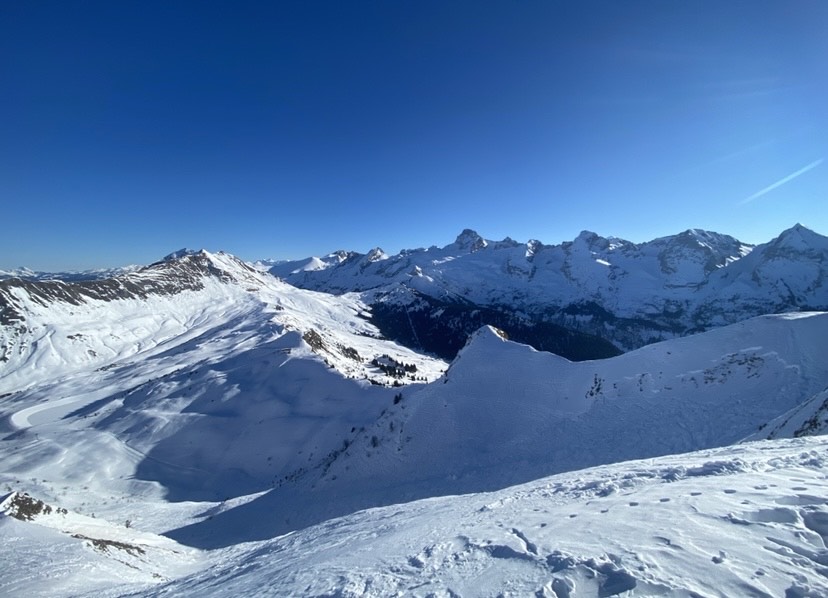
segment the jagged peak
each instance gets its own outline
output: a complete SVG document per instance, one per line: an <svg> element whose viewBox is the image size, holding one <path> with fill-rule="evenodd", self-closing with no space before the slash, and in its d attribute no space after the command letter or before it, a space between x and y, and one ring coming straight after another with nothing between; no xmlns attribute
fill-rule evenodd
<svg viewBox="0 0 828 598"><path fill-rule="evenodd" d="M466 228L458 235L454 243L457 248L474 252L486 247L489 243L474 230Z"/></svg>
<svg viewBox="0 0 828 598"><path fill-rule="evenodd" d="M530 239L526 244L526 249L525 256L528 258L532 257L545 246L541 241L534 239Z"/></svg>
<svg viewBox="0 0 828 598"><path fill-rule="evenodd" d="M379 247L375 247L368 252L365 257L366 261L372 262L381 260L388 259L389 256Z"/></svg>
<svg viewBox="0 0 828 598"><path fill-rule="evenodd" d="M668 243L677 243L685 245L697 245L703 248L711 249L711 244L716 244L722 239L721 235L700 229L688 229L678 234L667 238Z"/></svg>
<svg viewBox="0 0 828 598"><path fill-rule="evenodd" d="M332 252L323 257L328 258L335 259L340 262L344 261L349 258L355 255L355 252L340 249Z"/></svg>

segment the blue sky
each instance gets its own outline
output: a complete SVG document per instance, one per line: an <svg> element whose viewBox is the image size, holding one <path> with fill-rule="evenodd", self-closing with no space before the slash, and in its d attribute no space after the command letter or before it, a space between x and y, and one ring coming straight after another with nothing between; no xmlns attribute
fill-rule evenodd
<svg viewBox="0 0 828 598"><path fill-rule="evenodd" d="M248 2L122 1L114 2L6 2L0 9L0 268L75 269L150 262L179 247L222 249L246 258L295 258L342 248L364 251L378 245L389 251L451 242L462 228L472 227L488 238L538 239L550 243L573 239L583 228L640 242L695 227L727 233L749 242L764 242L797 222L828 235L828 25L828 1L566 2L336 1Z"/></svg>

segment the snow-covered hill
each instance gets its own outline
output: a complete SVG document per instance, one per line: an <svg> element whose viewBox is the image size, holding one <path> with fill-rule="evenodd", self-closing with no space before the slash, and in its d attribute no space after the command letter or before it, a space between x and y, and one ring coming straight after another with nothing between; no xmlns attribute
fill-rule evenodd
<svg viewBox="0 0 828 598"><path fill-rule="evenodd" d="M824 437L757 443L612 465L549 477L494 492L436 498L359 512L273 539L207 552L184 547L162 537L66 512L37 513L26 521L0 516L0 593L11 596L345 596L538 596L578 598L601 596L776 596L817 598L828 594L825 575L828 535L828 441Z"/></svg>
<svg viewBox="0 0 828 598"><path fill-rule="evenodd" d="M751 436L751 440L811 436L822 435L828 433L828 388L826 390L816 395L760 428L759 432Z"/></svg>
<svg viewBox="0 0 828 598"><path fill-rule="evenodd" d="M162 591L177 595L429 596L540 596L577 598L616 596L776 596L817 598L828 594L826 575L828 528L828 440L820 439L762 443L609 466L546 478L497 492L432 499L361 512L272 540L222 552L214 567L164 586Z"/></svg>
<svg viewBox="0 0 828 598"><path fill-rule="evenodd" d="M378 248L365 255L341 251L322 258L277 264L270 271L297 286L336 293L371 290L369 302L400 306L402 311L423 311L418 295L442 304L428 307L432 313L447 306L485 307L522 315L534 322L546 322L605 338L626 349L768 313L813 309L828 309L827 275L828 239L798 224L767 244L752 247L726 235L694 229L641 244L584 231L572 242L546 246L535 239L521 244L508 238L498 242L483 239L475 231L464 230L454 243L441 248L407 250L391 257ZM398 293L398 284L411 290L408 296Z"/></svg>
<svg viewBox="0 0 828 598"><path fill-rule="evenodd" d="M264 338L275 329L298 332L324 360L347 376L369 379L379 383L408 383L414 378L434 378L434 371L428 369L433 360L379 339L380 332L367 321L367 307L358 300L302 291L254 269L229 254L184 251L135 272L109 279L84 282L0 280L0 392L93 367L109 368L134 355L172 350L173 346L215 333L228 334L229 329L246 324L249 331ZM428 370L419 376L410 371L403 376L389 375L369 362L385 353L385 348L401 363L421 364Z"/></svg>
<svg viewBox="0 0 828 598"><path fill-rule="evenodd" d="M114 279L81 282L5 280L0 288L0 595L240 594L371 595L531 594L565 596L737 594L811 596L824 594L826 445L822 439L777 440L683 457L677 453L735 444L745 438L784 438L824 432L828 369L828 313L804 312L762 316L600 360L573 361L511 341L491 326L481 327L449 364L384 338L376 324L381 305L435 299L408 284L337 296L296 288L227 254L184 251ZM804 256L819 265L818 235L800 230L725 267L735 283L711 274L696 292L749 287L756 271L771 295L800 284L821 293L820 267L776 271L768 263ZM494 245L466 233L451 250L481 256ZM584 467L673 454L661 460L578 471ZM376 251L369 263L392 261ZM549 335L579 340L550 327ZM400 324L416 328L410 312ZM760 250L771 256L749 265Z"/></svg>
<svg viewBox="0 0 828 598"><path fill-rule="evenodd" d="M172 537L189 544L214 547L279 534L360 509L432 496L493 490L555 473L628 459L658 456L736 443L765 427L768 422L828 389L828 363L814 357L825 351L828 337L828 313L762 317L690 337L657 343L612 359L576 363L502 339L492 328L483 328L460 353L443 378L423 388L406 389L373 425L357 431L346 447L324 466L285 481L254 501L173 533ZM262 520L255 530L244 528L244 520Z"/></svg>
<svg viewBox="0 0 828 598"><path fill-rule="evenodd" d="M272 487L284 476L320 465L341 450L355 429L372 424L403 386L435 380L445 368L445 363L379 338L379 333L362 315L366 308L359 301L300 290L251 269L231 256L204 252L173 258L124 277L90 284L0 282L0 298L11 323L0 328L4 359L0 364L1 431L15 432L5 438L0 465L4 479L28 477L56 452L63 454L59 467L40 477L49 487L27 488L48 499L57 498L60 483L85 486L106 496L116 486L127 496L153 495L175 500L231 497ZM108 454L104 478L94 454ZM76 493L64 506L77 508L82 496ZM47 445L35 440L49 437Z"/></svg>

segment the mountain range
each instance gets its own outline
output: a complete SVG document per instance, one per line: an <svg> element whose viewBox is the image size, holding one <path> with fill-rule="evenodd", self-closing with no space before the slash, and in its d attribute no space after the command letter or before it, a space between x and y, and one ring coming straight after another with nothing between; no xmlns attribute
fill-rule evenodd
<svg viewBox="0 0 828 598"><path fill-rule="evenodd" d="M624 350L769 313L828 309L827 269L828 239L798 224L767 243L753 247L726 235L694 229L641 244L584 231L574 241L550 246L534 240L522 244L507 238L498 242L486 240L472 230L464 230L453 243L441 248L407 250L391 257L378 248L366 254L338 251L324 257L276 264L269 271L295 286L337 294L359 292L384 318L378 323L391 336L413 345L429 326L423 322L445 312L464 314L485 309L488 315L472 322L497 325L523 342L573 358L609 357L609 348L595 343L596 336ZM541 346L534 338L523 338L527 329L554 325L582 335L583 354L567 355L566 347ZM383 320L405 320L401 312L411 315L416 334L402 330ZM446 351L436 342L423 341L424 348L450 358L459 347ZM443 323L437 336L446 337Z"/></svg>
<svg viewBox="0 0 828 598"><path fill-rule="evenodd" d="M0 285L0 595L73 595L517 595L574 596L651 595L825 595L828 448L821 436L828 428L828 293L823 285L828 239L799 225L754 248L725 235L695 230L641 244L584 233L569 244L486 240L467 229L449 246L387 254L342 252L295 262L249 264L229 254L184 250L118 276L78 280L7 278Z"/></svg>

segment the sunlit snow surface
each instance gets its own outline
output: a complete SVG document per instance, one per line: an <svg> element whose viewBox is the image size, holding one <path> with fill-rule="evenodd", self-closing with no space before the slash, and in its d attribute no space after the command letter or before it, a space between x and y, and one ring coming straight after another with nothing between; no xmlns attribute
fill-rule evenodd
<svg viewBox="0 0 828 598"><path fill-rule="evenodd" d="M757 443L603 467L555 476L496 492L430 499L360 512L274 539L207 552L165 546L122 528L119 536L148 550L140 559L111 550L107 554L55 530L61 519L72 520L73 515L59 515L27 523L0 518L0 591L3 595L194 596L312 595L317 596L532 596L825 596L828 592L826 540L828 536L828 439L811 438ZM74 520L74 528L90 536L102 533ZM163 581L175 569L184 574L178 579ZM146 578L157 574L154 584Z"/></svg>
<svg viewBox="0 0 828 598"><path fill-rule="evenodd" d="M824 596L828 593L827 443L822 439L776 440L547 476L551 473L630 458L660 455L732 443L743 438L825 432L828 314L763 317L701 335L657 344L609 360L575 363L504 340L488 327L476 334L447 371L445 363L384 340L361 314L368 308L355 297L338 297L298 290L219 253L207 258L233 281L205 277L203 289L141 299L89 302L82 305L26 303L26 326L2 330L15 349L0 367L0 497L8 514L23 491L48 504L28 522L0 514L0 596L239 595L511 595ZM385 356L416 367L418 382L405 377L402 388L371 360Z"/></svg>
<svg viewBox="0 0 828 598"><path fill-rule="evenodd" d="M631 590L634 595L701 596L825 596L828 592L826 540L828 536L828 443L823 439L764 443L604 467L556 476L493 493L432 499L362 512L271 541L222 552L213 568L160 589L159 593L203 595L418 595L611 596Z"/></svg>

